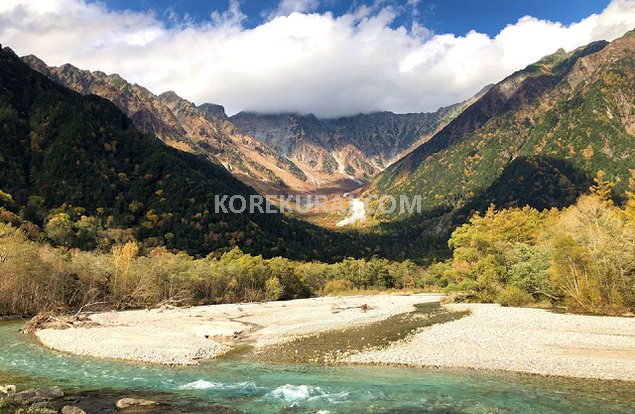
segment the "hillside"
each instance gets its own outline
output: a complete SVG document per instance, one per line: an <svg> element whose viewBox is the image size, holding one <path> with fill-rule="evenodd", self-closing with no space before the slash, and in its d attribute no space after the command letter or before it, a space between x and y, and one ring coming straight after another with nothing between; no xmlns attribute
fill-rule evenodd
<svg viewBox="0 0 635 414"><path fill-rule="evenodd" d="M117 74L107 75L103 72L83 70L68 64L58 67L50 67L32 54L21 59L31 67L54 81L83 95L95 94L111 101L131 119L137 129L144 133L154 134L167 144L180 150L204 156L211 161L223 166L244 182L253 186L268 184L281 188L288 187L301 188L307 185L307 177L291 161L280 156L265 145L250 137L235 133L235 128L228 119L221 105L204 104L199 107L170 91L158 96L139 85L130 83Z"/></svg>
<svg viewBox="0 0 635 414"><path fill-rule="evenodd" d="M617 181L617 194L624 193L630 168L635 166L635 46L635 34L631 32L611 43L597 42L570 52L561 50L510 76L492 88L427 142L391 166L368 187L368 194L422 194L424 211L434 214L459 210L464 214L474 209L482 210L492 201L499 206L530 205L541 208L571 204L581 192L585 191L598 170L605 170L609 177Z"/></svg>
<svg viewBox="0 0 635 414"><path fill-rule="evenodd" d="M233 177L223 168L201 157L171 148L152 135L140 133L129 119L111 102L95 95L82 95L55 83L26 65L9 49L5 47L0 54L0 176L0 213L2 220L24 225L34 237L45 237L64 246L86 248L103 247L135 237L144 248L160 245L202 255L239 246L244 250L269 256L278 254L293 257L331 257L338 244L325 241L326 234L320 230L278 214L215 214L214 195L255 194L253 190ZM165 131L178 126L161 124ZM43 235L38 228L46 228Z"/></svg>

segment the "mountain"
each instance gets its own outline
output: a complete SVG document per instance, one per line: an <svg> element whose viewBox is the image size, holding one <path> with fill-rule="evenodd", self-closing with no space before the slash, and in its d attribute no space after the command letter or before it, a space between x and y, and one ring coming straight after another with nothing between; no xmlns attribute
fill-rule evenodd
<svg viewBox="0 0 635 414"><path fill-rule="evenodd" d="M202 155L211 161L223 166L239 179L264 193L299 192L327 189L331 191L346 191L360 186L360 180L367 182L393 162L429 138L482 95L487 88L468 101L440 109L434 113L395 114L390 112L381 112L334 119L321 120L312 115L286 114L262 114L243 112L229 118L221 105L206 103L197 106L170 91L157 96L142 86L130 83L117 74L107 75L103 72L82 70L69 64L51 68L34 55L21 58L31 67L56 82L84 95L95 94L110 100L129 117L141 132L154 134L167 144L180 150Z"/></svg>
<svg viewBox="0 0 635 414"><path fill-rule="evenodd" d="M302 258L336 258L341 247L326 232L279 214L224 214L215 212L214 195L255 195L254 190L236 179L223 168L198 155L180 151L164 144L153 135L141 133L130 119L113 103L95 95L83 95L60 85L27 66L8 47L0 51L0 190L0 218L4 221L21 221L35 237L40 237L37 227L45 228L48 237L70 247L106 247L111 243L134 237L145 247L160 245L202 255L239 246L244 250L256 253ZM178 123L172 124L161 118L153 126L167 133L178 130ZM150 100L137 114L148 113L148 121L159 107L158 101ZM175 112L177 117L187 110L198 111L178 101L183 107ZM138 100L130 99L129 108L138 104ZM177 103L164 96L163 100Z"/></svg>
<svg viewBox="0 0 635 414"><path fill-rule="evenodd" d="M323 120L335 133L346 138L362 151L364 155L383 170L385 168L431 138L434 134L487 92L492 85L488 85L471 98L463 102L442 108L433 113L419 113L397 114L387 111Z"/></svg>
<svg viewBox="0 0 635 414"><path fill-rule="evenodd" d="M330 119L318 119L314 114L304 115L293 113L263 114L252 112L241 112L229 118L240 133L251 136L266 144L292 161L316 180L320 180L338 173L362 180L369 180L393 162L420 144L424 142L487 91L487 87L473 98L465 102L440 109L433 113L395 114L391 112L381 112Z"/></svg>
<svg viewBox="0 0 635 414"><path fill-rule="evenodd" d="M130 83L117 74L107 75L103 72L82 70L68 64L58 67L50 67L37 57L30 55L22 58L29 66L58 83L84 95L95 94L111 101L131 119L136 127L142 132L156 135L167 144L183 151L203 155L211 161L222 165L245 183L258 187L268 183L277 187L290 187L300 188L306 185L306 177L298 167L263 144L250 137L235 133L235 128L228 119L222 106L208 103L198 107L180 97L173 92L169 92L156 96L144 87Z"/></svg>
<svg viewBox="0 0 635 414"><path fill-rule="evenodd" d="M323 182L339 173L343 177L349 176L366 180L375 175L380 170L368 161L360 151L345 140L333 135L331 130L322 122L313 115L285 114L260 114L249 112L242 112L229 118L240 133L251 136L275 149L278 153L292 160L316 182Z"/></svg>
<svg viewBox="0 0 635 414"><path fill-rule="evenodd" d="M635 33L630 32L611 43L597 42L570 52L561 50L513 74L496 85L426 142L384 171L367 189L367 194L421 194L425 211L438 213L448 211L482 209L492 202L502 206L529 204L541 208L571 204L580 192L586 191L591 180L600 169L619 182L616 189L619 194L625 190L629 169L635 165Z"/></svg>

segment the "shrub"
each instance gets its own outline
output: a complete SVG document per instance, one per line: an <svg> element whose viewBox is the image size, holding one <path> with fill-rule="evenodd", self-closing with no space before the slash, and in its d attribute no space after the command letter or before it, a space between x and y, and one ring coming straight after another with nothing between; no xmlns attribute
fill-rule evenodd
<svg viewBox="0 0 635 414"><path fill-rule="evenodd" d="M354 285L351 281L340 279L328 281L325 286L323 290L323 295L331 295L340 293L352 290Z"/></svg>
<svg viewBox="0 0 635 414"><path fill-rule="evenodd" d="M284 288L277 277L273 277L266 280L265 285L265 300L270 301L275 301L281 298L284 292Z"/></svg>
<svg viewBox="0 0 635 414"><path fill-rule="evenodd" d="M501 290L497 298L497 302L504 306L518 307L527 305L534 302L534 297L527 292L517 287L512 285L513 286L508 286Z"/></svg>

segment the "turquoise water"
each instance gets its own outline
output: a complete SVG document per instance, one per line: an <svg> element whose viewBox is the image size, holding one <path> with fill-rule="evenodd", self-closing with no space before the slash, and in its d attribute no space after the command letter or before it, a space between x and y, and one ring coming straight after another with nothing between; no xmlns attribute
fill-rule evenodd
<svg viewBox="0 0 635 414"><path fill-rule="evenodd" d="M485 413L635 413L635 385L627 383L546 378L507 374L382 367L333 367L302 365L264 365L246 361L218 361L195 367L172 368L74 357L46 350L27 337L19 334L20 323L0 323L0 373L24 379L22 386L45 385L58 385L71 393L95 390L123 391L132 393L168 392L171 398L213 401L242 412L263 414L272 413Z"/></svg>

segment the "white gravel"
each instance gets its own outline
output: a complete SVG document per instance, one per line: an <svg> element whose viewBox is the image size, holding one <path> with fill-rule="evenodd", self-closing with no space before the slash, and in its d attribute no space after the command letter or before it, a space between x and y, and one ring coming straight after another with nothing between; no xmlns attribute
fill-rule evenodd
<svg viewBox="0 0 635 414"><path fill-rule="evenodd" d="M452 310L470 310L472 314L462 319L425 328L410 339L394 343L385 349L365 352L349 357L348 362L356 363L486 369L586 378L630 380L635 382L635 318L604 317L558 314L539 309L507 308L496 305L475 304L471 305L447 305Z"/></svg>
<svg viewBox="0 0 635 414"><path fill-rule="evenodd" d="M195 364L201 359L209 359L226 352L229 348L205 337L167 329L163 329L120 326L116 327L77 328L65 330L45 329L36 333L39 340L49 348L82 356L96 357L173 365L190 365Z"/></svg>
<svg viewBox="0 0 635 414"><path fill-rule="evenodd" d="M178 365L196 364L199 360L212 358L227 352L238 339L252 343L257 348L291 340L296 337L324 331L371 323L398 314L414 310L413 305L425 302L438 302L440 295L379 295L340 297L326 297L277 302L219 305L185 308L161 309L104 313L92 315L91 319L101 325L96 327L76 328L62 330L46 329L35 332L38 338L46 347L76 355ZM365 304L370 308L365 311L359 308Z"/></svg>

